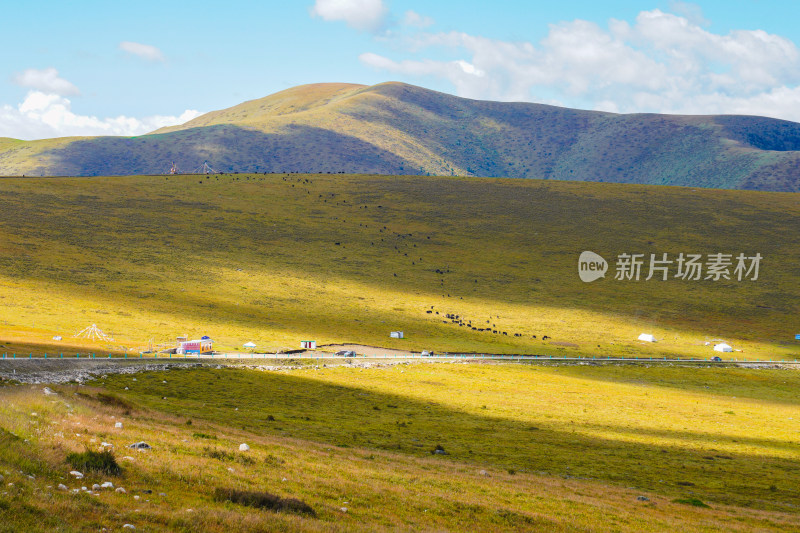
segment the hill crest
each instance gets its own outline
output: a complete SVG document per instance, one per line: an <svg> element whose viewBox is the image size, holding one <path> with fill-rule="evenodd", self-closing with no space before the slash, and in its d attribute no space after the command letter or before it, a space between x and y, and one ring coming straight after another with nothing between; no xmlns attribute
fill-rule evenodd
<svg viewBox="0 0 800 533"><path fill-rule="evenodd" d="M458 175L614 182L788 191L800 191L800 124L765 117L638 114L627 115L565 108L533 103L471 100L398 82L388 82L371 86L346 83L322 83L299 86L197 117L189 122L132 138L106 137L36 141L0 140L0 175L118 175L166 173L174 161L182 172L197 169L206 161L218 172L307 172Z"/></svg>

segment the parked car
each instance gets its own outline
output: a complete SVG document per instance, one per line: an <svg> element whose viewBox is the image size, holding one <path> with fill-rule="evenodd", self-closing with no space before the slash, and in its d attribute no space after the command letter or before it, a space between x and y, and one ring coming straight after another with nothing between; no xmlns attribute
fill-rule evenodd
<svg viewBox="0 0 800 533"><path fill-rule="evenodd" d="M711 361L716 362L721 362L722 360L722 358L718 356L715 356L711 358Z"/></svg>
<svg viewBox="0 0 800 533"><path fill-rule="evenodd" d="M343 350L342 351L338 351L335 355L340 356L349 357L353 357L357 354L353 351L349 350Z"/></svg>
<svg viewBox="0 0 800 533"><path fill-rule="evenodd" d="M430 357L434 355L434 352L432 351L423 350L421 353L421 356L426 357Z"/></svg>

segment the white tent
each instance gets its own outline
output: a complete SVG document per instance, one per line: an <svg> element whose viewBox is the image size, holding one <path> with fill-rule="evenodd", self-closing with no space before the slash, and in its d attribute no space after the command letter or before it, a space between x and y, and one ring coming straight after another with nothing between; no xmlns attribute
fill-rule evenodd
<svg viewBox="0 0 800 533"><path fill-rule="evenodd" d="M725 343L721 343L714 346L714 351L723 352L731 352L733 351L731 346Z"/></svg>
<svg viewBox="0 0 800 533"><path fill-rule="evenodd" d="M248 342L243 345L243 347L248 348L255 348L256 346L256 344L252 342Z"/></svg>
<svg viewBox="0 0 800 533"><path fill-rule="evenodd" d="M651 334L647 334L643 333L639 335L638 339L639 341L650 342L656 342L656 341L655 337Z"/></svg>

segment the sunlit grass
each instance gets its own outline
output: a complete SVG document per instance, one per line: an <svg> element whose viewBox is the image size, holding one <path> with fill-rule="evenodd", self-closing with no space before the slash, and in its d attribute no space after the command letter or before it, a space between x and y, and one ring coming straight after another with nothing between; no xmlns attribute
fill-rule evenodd
<svg viewBox="0 0 800 533"><path fill-rule="evenodd" d="M13 527L36 531L58 527L79 531L132 524L149 531L186 530L223 531L238 530L371 531L387 529L500 531L513 530L590 531L714 531L791 530L797 526L799 446L793 421L800 415L800 404L790 394L800 383L796 372L775 370L613 367L531 367L523 365L420 364L371 369L310 367L289 372L199 369L104 377L90 387L57 386L58 396L44 396L38 387L21 386L0 388L0 471L12 484L0 498L0 512ZM318 518L262 511L214 500L216 488L266 492L307 502ZM124 474L108 478L89 473L79 482L68 476L67 452L98 448L101 442L111 442ZM66 494L51 487L63 482L71 488L107 480L126 489L125 495L106 491L97 496ZM143 439L154 447L150 452L136 452L123 447ZM109 393L128 401L129 407L106 401ZM248 453L237 450L242 441L251 445ZM448 455L430 454L438 444ZM697 500L710 508L680 502Z"/></svg>
<svg viewBox="0 0 800 533"><path fill-rule="evenodd" d="M793 340L798 297L795 221L800 220L797 195L536 181L325 175L214 175L6 180L0 182L0 337L20 342L48 342L55 333L72 343L71 335L94 322L117 340L95 348L141 348L182 335L212 335L225 350L253 340L263 349L297 348L302 338L326 342L356 342L400 348L555 355L712 356L708 342L721 337L734 345L736 358L797 358L797 344ZM760 252L765 258L758 282L615 282L612 278L586 285L577 278L577 256L585 248L607 256L624 252ZM481 332L445 321L447 312L501 333ZM649 346L635 340L641 332L654 333L660 342ZM389 339L388 332L399 329L407 333L403 341Z"/></svg>

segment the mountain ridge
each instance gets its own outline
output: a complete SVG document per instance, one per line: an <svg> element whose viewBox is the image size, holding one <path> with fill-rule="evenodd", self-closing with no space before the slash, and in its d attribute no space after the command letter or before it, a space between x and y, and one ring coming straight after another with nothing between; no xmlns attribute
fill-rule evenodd
<svg viewBox="0 0 800 533"><path fill-rule="evenodd" d="M371 86L342 83L323 83L298 86L203 115L181 125L168 127L137 137L62 138L37 141L0 140L0 175L121 175L166 173L174 161L182 172L196 170L206 161L219 172L307 172L456 175L615 182L800 192L800 124L777 119L736 115L699 115L621 114L573 109L535 103L470 100L398 82L387 82Z"/></svg>

